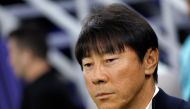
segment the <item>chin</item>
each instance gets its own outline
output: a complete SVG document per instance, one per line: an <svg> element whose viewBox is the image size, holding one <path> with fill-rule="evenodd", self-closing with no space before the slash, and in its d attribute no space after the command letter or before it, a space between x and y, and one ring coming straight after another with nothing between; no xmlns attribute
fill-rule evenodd
<svg viewBox="0 0 190 109"><path fill-rule="evenodd" d="M115 104L105 103L107 104L102 104L98 106L98 109L123 109L121 105Z"/></svg>
<svg viewBox="0 0 190 109"><path fill-rule="evenodd" d="M98 107L98 109L120 109L112 106L107 105L103 105L103 106Z"/></svg>

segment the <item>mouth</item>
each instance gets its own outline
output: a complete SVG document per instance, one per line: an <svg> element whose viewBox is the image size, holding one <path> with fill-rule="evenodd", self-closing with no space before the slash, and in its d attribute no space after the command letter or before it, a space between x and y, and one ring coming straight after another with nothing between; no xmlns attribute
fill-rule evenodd
<svg viewBox="0 0 190 109"><path fill-rule="evenodd" d="M98 99L101 100L106 99L110 97L115 93L113 92L100 92L102 93L98 93L94 96Z"/></svg>

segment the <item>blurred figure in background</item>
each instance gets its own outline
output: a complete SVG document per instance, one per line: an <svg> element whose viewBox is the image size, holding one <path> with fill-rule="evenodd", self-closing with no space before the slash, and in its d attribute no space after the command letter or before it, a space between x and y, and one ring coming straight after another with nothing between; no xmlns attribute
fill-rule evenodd
<svg viewBox="0 0 190 109"><path fill-rule="evenodd" d="M190 36L188 36L183 44L181 48L180 55L179 60L180 58L180 65L181 81L182 97L186 100L190 101ZM188 14L190 17L190 0L187 0L188 8Z"/></svg>
<svg viewBox="0 0 190 109"><path fill-rule="evenodd" d="M3 40L1 36L0 37L0 109L19 109L20 104L21 92L19 82L16 78L11 68L9 63L8 62L8 55L4 40Z"/></svg>
<svg viewBox="0 0 190 109"><path fill-rule="evenodd" d="M10 61L15 71L17 76L25 81L24 94L22 101L22 109L84 109L84 105L82 103L76 90L75 85L67 80L57 71L48 63L47 58L48 47L46 43L46 36L47 36L46 32L42 30L39 26L31 23L28 24L22 25L17 29L15 31L11 32L8 38L8 44L10 56Z"/></svg>

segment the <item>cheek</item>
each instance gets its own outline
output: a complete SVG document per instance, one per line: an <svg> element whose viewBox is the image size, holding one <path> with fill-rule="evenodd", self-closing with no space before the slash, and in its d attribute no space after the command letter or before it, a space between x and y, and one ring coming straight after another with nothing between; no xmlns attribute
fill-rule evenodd
<svg viewBox="0 0 190 109"><path fill-rule="evenodd" d="M138 89L142 86L144 79L142 78L134 78L136 77L133 78L132 76L128 77L121 76L120 79L120 80L114 82L114 84L115 88L120 89L118 91L122 93L120 94L125 94L129 95L127 94L132 95L130 94L136 92L136 90L140 90Z"/></svg>
<svg viewBox="0 0 190 109"><path fill-rule="evenodd" d="M12 65L14 72L15 70L16 75L20 75L18 76L22 75L19 73L21 73L21 69L24 67L22 63L21 64L22 59L22 55L17 53L12 54L10 55L10 59L11 67Z"/></svg>
<svg viewBox="0 0 190 109"><path fill-rule="evenodd" d="M14 65L19 64L19 62L18 64L21 54L17 53L19 52L13 51L9 53L10 63Z"/></svg>
<svg viewBox="0 0 190 109"><path fill-rule="evenodd" d="M90 79L89 75L85 74L83 75L84 77L85 83L87 88L90 94L91 92L92 94L93 86L93 85Z"/></svg>
<svg viewBox="0 0 190 109"><path fill-rule="evenodd" d="M113 71L112 80L112 82L115 88L118 92L119 95L118 96L125 101L128 101L133 98L133 97L140 89L143 84L144 79L145 79L143 71L143 69L137 65L135 67L135 64L130 64L134 66L130 66L126 64L124 65L126 66L121 66L117 68L117 69Z"/></svg>
<svg viewBox="0 0 190 109"><path fill-rule="evenodd" d="M12 64L12 67L17 68L15 67L19 65L18 58L15 54L11 54L13 55L10 55L10 60L9 58L10 62L11 66Z"/></svg>
<svg viewBox="0 0 190 109"><path fill-rule="evenodd" d="M83 76L84 76L85 83L88 91L93 100L95 101L94 94L95 90L96 92L95 87L91 81L89 75L84 74Z"/></svg>

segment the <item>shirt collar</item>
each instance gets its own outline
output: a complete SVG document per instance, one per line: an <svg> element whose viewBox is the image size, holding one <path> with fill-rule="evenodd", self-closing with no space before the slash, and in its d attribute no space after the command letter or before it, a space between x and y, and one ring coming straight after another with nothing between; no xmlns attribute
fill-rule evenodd
<svg viewBox="0 0 190 109"><path fill-rule="evenodd" d="M152 100L154 97L159 91L159 89L157 85L155 85L155 90L150 102L149 103L145 109L152 109Z"/></svg>

